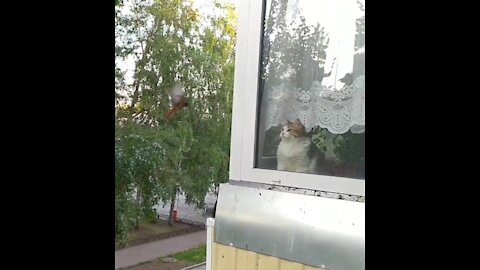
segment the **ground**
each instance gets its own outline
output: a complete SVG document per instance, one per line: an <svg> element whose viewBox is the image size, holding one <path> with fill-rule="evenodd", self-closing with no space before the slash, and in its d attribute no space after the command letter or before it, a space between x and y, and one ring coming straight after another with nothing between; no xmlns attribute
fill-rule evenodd
<svg viewBox="0 0 480 270"><path fill-rule="evenodd" d="M203 228L186 224L174 222L173 226L168 226L167 220L163 220L159 219L156 223L144 223L140 224L138 229L131 232L130 233L128 238L126 247L137 245L148 242L167 238L175 236L194 232L202 230Z"/></svg>
<svg viewBox="0 0 480 270"><path fill-rule="evenodd" d="M166 258L160 258L152 262L143 263L136 266L131 267L127 268L123 268L122 270L178 270L188 266L200 263L205 261L206 257L206 246L202 244L202 246L182 252L173 255Z"/></svg>

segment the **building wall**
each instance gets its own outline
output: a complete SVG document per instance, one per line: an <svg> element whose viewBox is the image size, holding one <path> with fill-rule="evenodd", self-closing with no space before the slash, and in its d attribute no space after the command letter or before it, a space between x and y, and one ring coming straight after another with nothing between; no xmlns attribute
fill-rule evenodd
<svg viewBox="0 0 480 270"><path fill-rule="evenodd" d="M214 242L212 248L212 255L213 257L212 262L213 270L322 270L322 268L318 268L301 264L296 262L292 262L274 257L260 254L254 252L241 249L220 244Z"/></svg>

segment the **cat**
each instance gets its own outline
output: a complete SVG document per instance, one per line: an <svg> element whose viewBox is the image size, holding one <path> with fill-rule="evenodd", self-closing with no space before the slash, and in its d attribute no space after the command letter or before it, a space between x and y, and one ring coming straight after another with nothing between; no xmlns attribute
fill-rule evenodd
<svg viewBox="0 0 480 270"><path fill-rule="evenodd" d="M304 173L319 173L319 164L323 159L322 155L315 145L312 143L311 139L307 134L305 127L298 118L293 122L288 121L281 129L280 136L281 140L277 150L277 170Z"/></svg>

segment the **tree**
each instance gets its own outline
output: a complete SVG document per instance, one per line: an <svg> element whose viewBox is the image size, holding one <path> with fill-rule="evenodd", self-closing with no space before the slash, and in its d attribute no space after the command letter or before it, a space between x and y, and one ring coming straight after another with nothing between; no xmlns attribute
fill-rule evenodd
<svg viewBox="0 0 480 270"><path fill-rule="evenodd" d="M187 202L202 207L207 192L218 183L228 181L228 170L234 62L235 26L234 5L214 2L212 15L202 17L191 1L171 0L157 0L150 3L143 1L133 2L132 13L117 13L116 22L116 56L119 60L134 56L136 60L135 65L134 82L130 84L126 83L125 74L116 68L116 204L118 212L118 221L127 220L131 209L138 208L136 220L146 215L156 201L169 202L173 205L177 192L185 193ZM168 90L176 82L180 82L184 85L189 106L174 117L172 121L165 122L162 117L169 107ZM123 222L126 231L132 227L129 222Z"/></svg>

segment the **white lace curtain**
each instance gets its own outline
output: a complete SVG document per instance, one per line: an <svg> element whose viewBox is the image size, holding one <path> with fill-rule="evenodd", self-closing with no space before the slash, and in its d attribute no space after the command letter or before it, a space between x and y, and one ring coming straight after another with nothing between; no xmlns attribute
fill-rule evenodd
<svg viewBox="0 0 480 270"><path fill-rule="evenodd" d="M356 77L352 86L346 86L341 89L334 89L321 84L315 81L310 89L295 89L293 92L290 87L286 83L267 89L264 93L264 98L267 108L265 111L265 129L285 123L288 120L292 121L298 117L308 130L318 125L323 128L328 129L331 133L338 134L343 134L349 130L354 133L359 133L364 132L365 122L365 75Z"/></svg>

